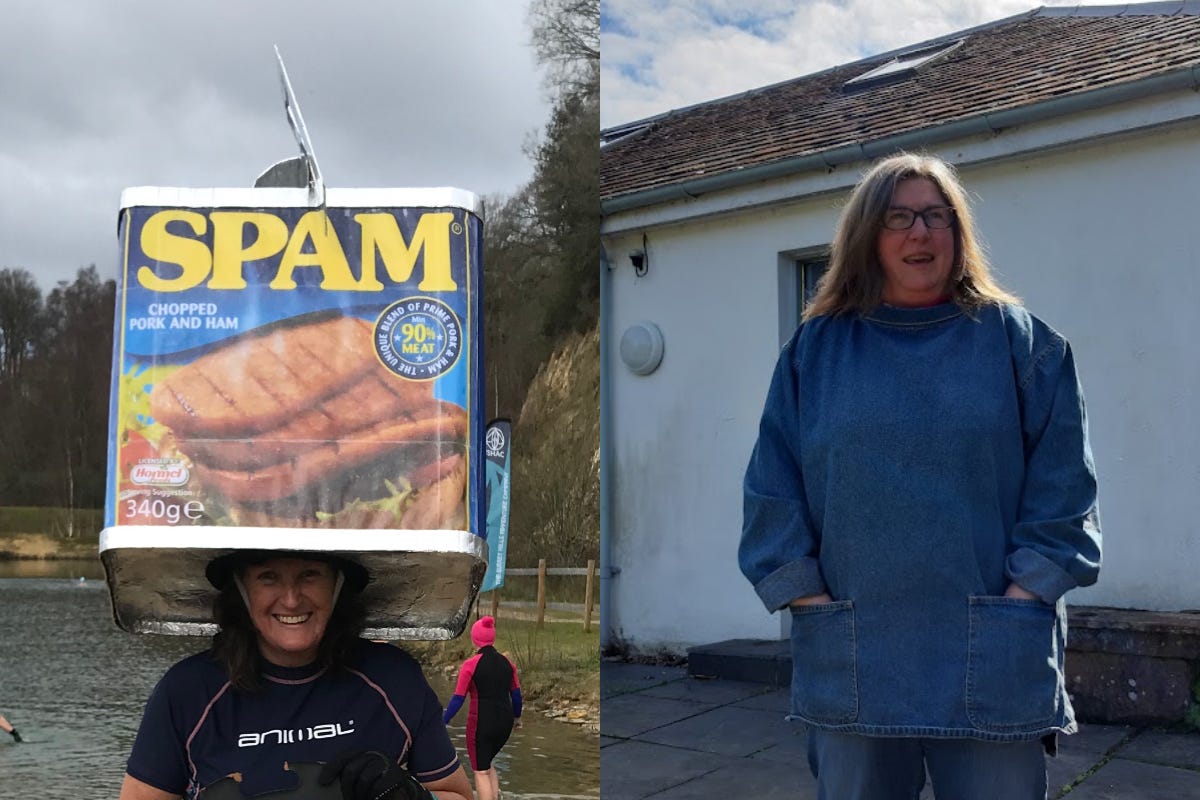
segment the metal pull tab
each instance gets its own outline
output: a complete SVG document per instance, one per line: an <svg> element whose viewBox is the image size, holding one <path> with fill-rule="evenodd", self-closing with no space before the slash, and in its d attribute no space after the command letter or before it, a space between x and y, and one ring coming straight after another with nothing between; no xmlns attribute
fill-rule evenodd
<svg viewBox="0 0 1200 800"><path fill-rule="evenodd" d="M274 46L284 95L284 108L290 126L300 150L300 155L279 161L266 169L255 181L255 187L292 187L309 189L309 204L325 209L325 185L300 108L293 91L279 48Z"/></svg>

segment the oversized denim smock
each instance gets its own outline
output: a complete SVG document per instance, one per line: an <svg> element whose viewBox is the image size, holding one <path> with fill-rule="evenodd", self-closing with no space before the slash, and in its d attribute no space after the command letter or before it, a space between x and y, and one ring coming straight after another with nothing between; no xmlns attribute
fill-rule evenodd
<svg viewBox="0 0 1200 800"><path fill-rule="evenodd" d="M829 593L832 604L792 608L792 714L818 728L871 735L1023 740L1076 729L1062 674L1066 625L1064 592L1097 580L1101 547L1094 467L1088 441L1083 400L1070 347L1063 337L1019 306L989 306L970 314L951 303L917 310L882 306L870 314L813 318L802 325L780 354L745 479L745 513L739 563L768 610L780 610L795 598ZM1041 599L1023 600L1002 597L1013 581Z"/></svg>

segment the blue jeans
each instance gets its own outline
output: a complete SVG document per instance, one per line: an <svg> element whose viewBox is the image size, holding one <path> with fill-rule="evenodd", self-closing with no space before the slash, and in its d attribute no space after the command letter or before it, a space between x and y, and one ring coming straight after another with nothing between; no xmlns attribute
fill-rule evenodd
<svg viewBox="0 0 1200 800"><path fill-rule="evenodd" d="M809 765L818 783L818 800L916 800L925 784L927 771L937 800L1046 800L1047 788L1044 747L1041 741L1013 742L990 742L970 739L888 738L839 733L810 728L808 732L808 751Z"/></svg>

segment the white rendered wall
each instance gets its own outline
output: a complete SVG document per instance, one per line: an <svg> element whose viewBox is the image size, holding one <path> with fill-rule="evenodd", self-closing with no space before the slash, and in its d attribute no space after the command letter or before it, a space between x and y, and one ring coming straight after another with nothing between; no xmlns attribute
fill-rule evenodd
<svg viewBox="0 0 1200 800"><path fill-rule="evenodd" d="M965 173L965 180L978 191L979 222L989 243L993 263L1009 287L1021 295L1029 309L1065 335L1073 346L1085 394L1092 445L1098 472L1105 559L1098 584L1067 596L1074 603L1157 610L1200 609L1200 290L1200 217L1197 213L1197 189L1200 185L1200 141L1195 126L1165 135L1147 136Z"/></svg>
<svg viewBox="0 0 1200 800"><path fill-rule="evenodd" d="M835 199L649 232L647 275L635 278L627 253L642 246L640 236L605 240L613 275L612 333L615 343L630 325L646 319L660 326L666 343L660 369L648 376L636 376L615 358L611 377L614 464L612 468L612 561L621 571L612 584L612 629L637 649L682 651L689 645L733 638L778 638L781 634L780 619L767 613L737 567L736 554L742 518L742 480L779 344L778 260L780 250L824 245L838 215Z"/></svg>
<svg viewBox="0 0 1200 800"><path fill-rule="evenodd" d="M962 169L964 182L975 197L976 218L998 275L1036 314L1067 336L1073 346L1084 386L1098 471L1105 554L1099 585L1069 594L1070 602L1167 611L1200 607L1200 428L1195 424L1200 374L1200 256L1196 190L1200 183L1200 139L1195 126ZM779 266L782 254L828 245L845 191L757 210L648 230L648 274L636 278L627 254L642 247L641 230L604 237L612 272L612 352L626 328L642 319L658 323L666 340L661 368L647 377L634 376L615 356L609 379L612 396L611 540L613 565L620 570L611 587L612 630L636 650L683 652L688 646L734 638L778 638L786 622L766 612L736 566L736 549L741 527L741 481L779 344Z"/></svg>

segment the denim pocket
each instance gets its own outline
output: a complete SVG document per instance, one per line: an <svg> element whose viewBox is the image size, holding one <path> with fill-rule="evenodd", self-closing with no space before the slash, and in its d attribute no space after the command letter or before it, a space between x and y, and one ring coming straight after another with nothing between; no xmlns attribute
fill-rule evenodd
<svg viewBox="0 0 1200 800"><path fill-rule="evenodd" d="M1061 668L1062 646L1057 625L1056 608L1038 601L992 596L970 597L967 690L967 712L972 724L982 730L1001 732L1042 729L1053 725L1059 712L1062 681Z"/></svg>
<svg viewBox="0 0 1200 800"><path fill-rule="evenodd" d="M791 698L793 713L813 722L831 724L847 724L857 719L858 707L854 613L852 601L839 601L822 605L792 607L791 646L793 660Z"/></svg>

